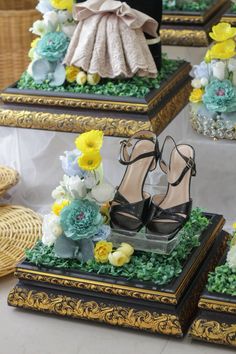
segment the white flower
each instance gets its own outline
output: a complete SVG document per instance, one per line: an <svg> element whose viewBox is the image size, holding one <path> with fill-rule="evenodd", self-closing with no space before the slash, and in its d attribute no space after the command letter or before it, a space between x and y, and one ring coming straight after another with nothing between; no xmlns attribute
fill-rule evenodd
<svg viewBox="0 0 236 354"><path fill-rule="evenodd" d="M58 237L61 236L63 231L60 225L60 218L54 214L49 214L45 216L43 220L42 231L43 234L42 239L43 244L47 246L52 246L55 242Z"/></svg>
<svg viewBox="0 0 236 354"><path fill-rule="evenodd" d="M62 32L64 32L69 38L73 38L72 37L76 28L76 24L72 24L68 23L69 24L63 24L61 28Z"/></svg>
<svg viewBox="0 0 236 354"><path fill-rule="evenodd" d="M235 245L231 247L227 255L227 260L229 267L236 270L236 245Z"/></svg>
<svg viewBox="0 0 236 354"><path fill-rule="evenodd" d="M115 191L114 187L107 183L102 183L92 188L91 195L98 203L104 203L113 199Z"/></svg>
<svg viewBox="0 0 236 354"><path fill-rule="evenodd" d="M59 186L55 188L52 192L52 198L56 200L60 200L64 198L65 198L66 194L66 192L62 186Z"/></svg>
<svg viewBox="0 0 236 354"><path fill-rule="evenodd" d="M236 71L236 59L235 58L231 58L230 60L229 58L228 64L228 68L230 72L232 72Z"/></svg>
<svg viewBox="0 0 236 354"><path fill-rule="evenodd" d="M31 62L28 67L27 69L27 73L32 77L33 73L32 75L32 66L34 62Z"/></svg>
<svg viewBox="0 0 236 354"><path fill-rule="evenodd" d="M48 31L48 29L44 21L42 20L38 20L33 23L33 27L31 28L30 29L31 32L36 35L41 36L45 35Z"/></svg>
<svg viewBox="0 0 236 354"><path fill-rule="evenodd" d="M202 87L201 80L201 79L196 78L192 80L191 84L193 88L198 89Z"/></svg>
<svg viewBox="0 0 236 354"><path fill-rule="evenodd" d="M223 81L225 79L226 73L226 63L221 61L217 61L219 62L215 62L212 66L213 74L213 76L216 78L221 81Z"/></svg>
<svg viewBox="0 0 236 354"><path fill-rule="evenodd" d="M50 11L46 13L45 13L43 17L44 18L44 22L46 26L46 28L49 28L50 30L50 32L55 32L59 24L59 19L58 15L56 11Z"/></svg>
<svg viewBox="0 0 236 354"><path fill-rule="evenodd" d="M40 0L38 5L37 5L36 9L43 14L44 14L49 11L53 10L53 7L51 5L50 0Z"/></svg>
<svg viewBox="0 0 236 354"><path fill-rule="evenodd" d="M57 12L58 16L59 23L63 24L69 21L69 22L73 20L72 12L71 14L69 11L65 11L61 10Z"/></svg>
<svg viewBox="0 0 236 354"><path fill-rule="evenodd" d="M79 176L72 176L70 177L66 175L65 174L62 183L61 181L61 186L66 189L67 192L70 198L75 199L79 198L83 198L86 196L87 192L86 187L84 183L85 182L81 180Z"/></svg>
<svg viewBox="0 0 236 354"><path fill-rule="evenodd" d="M96 186L97 183L99 182L97 178L97 175L93 173L88 173L85 177L84 181L86 188L91 189Z"/></svg>
<svg viewBox="0 0 236 354"><path fill-rule="evenodd" d="M208 85L209 81L206 77L203 77L199 80L201 81L201 85L204 87Z"/></svg>
<svg viewBox="0 0 236 354"><path fill-rule="evenodd" d="M211 65L206 63L203 61L198 65L194 65L190 73L191 76L195 78L200 78L205 77L209 79L209 78L211 74Z"/></svg>

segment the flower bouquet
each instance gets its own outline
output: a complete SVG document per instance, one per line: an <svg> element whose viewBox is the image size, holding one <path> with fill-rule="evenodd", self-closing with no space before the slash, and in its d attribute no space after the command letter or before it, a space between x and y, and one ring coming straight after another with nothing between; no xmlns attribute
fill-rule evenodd
<svg viewBox="0 0 236 354"><path fill-rule="evenodd" d="M121 266L129 261L134 251L130 244L122 243L118 249L113 252L113 246L111 242L106 241L111 232L109 224L109 201L113 199L114 193L114 189L111 185L104 181L102 163L102 158L100 152L103 141L103 133L97 130L93 130L89 132L81 134L75 141L76 148L72 151L66 151L64 156L60 157L63 170L65 174L60 184L52 193L52 197L55 201L52 207L51 213L45 216L43 222L43 231L42 242L45 248L53 246L55 254L58 258L71 259L76 259L82 263L94 258L97 262L104 263L109 262L115 266Z"/></svg>
<svg viewBox="0 0 236 354"><path fill-rule="evenodd" d="M192 83L193 90L190 96L191 108L191 119L193 127L197 132L212 137L217 138L236 139L235 127L236 121L236 44L235 40L236 34L236 29L227 23L220 23L213 27L210 37L215 41L212 46L207 52L204 61L193 67L191 74L193 78Z"/></svg>

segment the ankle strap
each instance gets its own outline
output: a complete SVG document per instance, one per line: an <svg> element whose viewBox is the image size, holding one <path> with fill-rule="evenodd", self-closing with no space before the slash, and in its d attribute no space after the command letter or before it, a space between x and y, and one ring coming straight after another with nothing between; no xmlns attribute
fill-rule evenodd
<svg viewBox="0 0 236 354"><path fill-rule="evenodd" d="M119 162L124 165L130 165L135 162L141 159L154 156L155 160L157 161L160 155L159 148L158 140L156 134L150 131L146 130L143 130L136 132L132 137L127 140L124 140L120 141L121 147L120 149ZM154 145L154 147L153 151L141 154L132 160L131 161L131 156L128 151L129 146L130 147L134 147L134 140L138 138L142 140L149 140L153 141Z"/></svg>
<svg viewBox="0 0 236 354"><path fill-rule="evenodd" d="M181 153L175 141L171 136L167 136L165 139L160 152L160 157L159 164L162 171L166 174L169 168L166 163L163 159L162 157L164 148L167 142L167 141L171 141L173 143L176 150L181 157L186 163L186 165L182 171L180 175L176 181L172 183L169 183L173 186L177 186L181 182L185 175L189 170L191 170L191 174L192 176L196 176L196 165L194 159L190 157L190 158L187 157Z"/></svg>

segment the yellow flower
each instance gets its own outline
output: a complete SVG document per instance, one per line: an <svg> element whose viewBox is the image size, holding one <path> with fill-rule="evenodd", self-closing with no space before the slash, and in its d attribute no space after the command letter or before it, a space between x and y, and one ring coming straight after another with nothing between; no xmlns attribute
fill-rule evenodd
<svg viewBox="0 0 236 354"><path fill-rule="evenodd" d="M204 92L202 89L193 89L189 98L190 102L195 103L201 102L202 101L202 97Z"/></svg>
<svg viewBox="0 0 236 354"><path fill-rule="evenodd" d="M66 80L71 83L77 80L76 79L76 78L80 70L80 69L74 66L67 66L66 69Z"/></svg>
<svg viewBox="0 0 236 354"><path fill-rule="evenodd" d="M67 10L71 12L72 11L73 3L74 5L74 0L50 0L51 4L55 9L62 10Z"/></svg>
<svg viewBox="0 0 236 354"><path fill-rule="evenodd" d="M94 251L94 256L96 261L101 263L105 263L109 261L108 260L109 255L112 251L113 246L111 242L103 241L98 241L96 245Z"/></svg>
<svg viewBox="0 0 236 354"><path fill-rule="evenodd" d="M59 216L63 208L69 205L71 203L68 200L64 200L60 203L55 202L52 207L52 211L53 211L55 215Z"/></svg>
<svg viewBox="0 0 236 354"><path fill-rule="evenodd" d="M123 253L128 257L131 257L134 252L134 248L129 244L127 243L122 242L124 243L121 243L121 246L116 250L119 251Z"/></svg>
<svg viewBox="0 0 236 354"><path fill-rule="evenodd" d="M210 63L211 61L211 52L209 49L206 54L204 59L206 63Z"/></svg>
<svg viewBox="0 0 236 354"><path fill-rule="evenodd" d="M100 82L101 76L100 78L99 74L88 74L87 76L87 80L88 84L92 85L96 85Z"/></svg>
<svg viewBox="0 0 236 354"><path fill-rule="evenodd" d="M39 36L38 38L35 38L31 43L31 48L35 48L36 47L39 40L40 40Z"/></svg>
<svg viewBox="0 0 236 354"><path fill-rule="evenodd" d="M130 260L130 259L127 255L122 252L117 250L113 253L110 253L108 257L108 259L111 265L115 266L120 267L129 262Z"/></svg>
<svg viewBox="0 0 236 354"><path fill-rule="evenodd" d="M233 226L232 224L234 230L236 230L236 222L234 224L233 222Z"/></svg>
<svg viewBox="0 0 236 354"><path fill-rule="evenodd" d="M229 40L215 44L210 50L209 57L210 55L211 60L214 59L228 59L234 56L235 56L236 53L235 48L236 44L234 40L232 39L227 39Z"/></svg>
<svg viewBox="0 0 236 354"><path fill-rule="evenodd" d="M82 85L82 86L86 84L87 80L87 74L85 72L81 71L77 74L76 79L76 81L78 85Z"/></svg>
<svg viewBox="0 0 236 354"><path fill-rule="evenodd" d="M102 158L99 152L97 151L93 151L95 152L91 152L84 154L80 157L79 156L78 163L79 167L86 171L91 171L96 169L100 166L102 159Z"/></svg>
<svg viewBox="0 0 236 354"><path fill-rule="evenodd" d="M212 32L209 33L209 36L214 40L218 42L226 41L227 40L234 37L236 34L236 28L231 27L231 24L223 22L218 24L217 25L212 27Z"/></svg>
<svg viewBox="0 0 236 354"><path fill-rule="evenodd" d="M103 132L99 130L92 130L90 131L82 134L75 140L75 144L77 148L77 149L84 153L99 151L101 149L103 142Z"/></svg>
<svg viewBox="0 0 236 354"><path fill-rule="evenodd" d="M104 224L109 224L110 220L110 206L107 202L107 204L103 204L100 209L100 213L102 214L104 220Z"/></svg>

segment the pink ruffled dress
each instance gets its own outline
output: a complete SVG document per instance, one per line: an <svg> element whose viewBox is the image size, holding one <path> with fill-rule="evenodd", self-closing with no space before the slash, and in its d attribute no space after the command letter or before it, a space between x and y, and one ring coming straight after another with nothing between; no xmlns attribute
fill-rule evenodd
<svg viewBox="0 0 236 354"><path fill-rule="evenodd" d="M65 59L65 63L70 66L76 66L89 73L98 73L102 78L130 77L136 76L157 77L157 68L145 38L144 32L154 37L157 37L157 32L158 24L154 19L143 13L131 8L127 3L111 0L88 0L86 2L74 5L73 16L78 23L77 27L72 37Z"/></svg>

